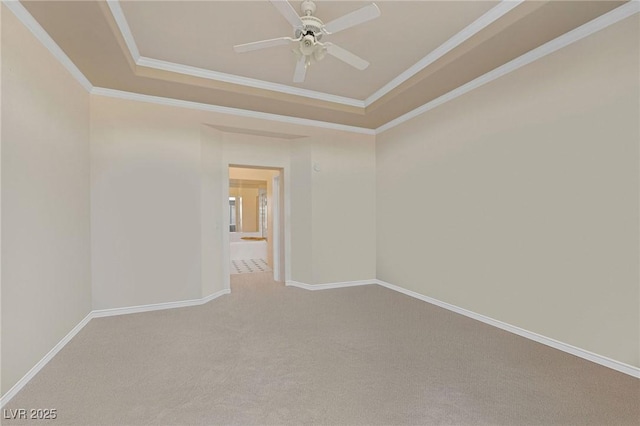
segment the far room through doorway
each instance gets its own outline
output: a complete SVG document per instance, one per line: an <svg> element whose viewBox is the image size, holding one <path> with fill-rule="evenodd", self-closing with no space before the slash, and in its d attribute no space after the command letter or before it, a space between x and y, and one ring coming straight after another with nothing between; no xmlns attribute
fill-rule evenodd
<svg viewBox="0 0 640 426"><path fill-rule="evenodd" d="M281 199L282 169L240 166L229 166L229 247L230 275L253 273L270 272L273 276L273 280L281 281L282 262L281 213L283 204Z"/></svg>

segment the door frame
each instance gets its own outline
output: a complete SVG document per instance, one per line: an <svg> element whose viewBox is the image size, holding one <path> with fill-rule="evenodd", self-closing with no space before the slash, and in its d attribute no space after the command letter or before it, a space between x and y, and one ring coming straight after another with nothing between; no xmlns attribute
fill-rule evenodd
<svg viewBox="0 0 640 426"><path fill-rule="evenodd" d="M272 252L273 263L272 267L273 271L273 281L282 282L282 278L281 257L283 253L281 249L281 218L280 197L281 199L280 190L280 179L281 175L280 173L272 178L272 214L273 220L272 233L273 237L272 246Z"/></svg>
<svg viewBox="0 0 640 426"><path fill-rule="evenodd" d="M279 197L276 215L272 209L273 220L274 236L275 241L272 241L273 259L273 265L272 265L274 280L277 276L279 282L285 282L290 279L290 252L288 243L290 240L290 225L287 219L289 215L287 214L290 210L290 184L288 180L289 177L285 167L264 165L248 164L227 163L222 166L226 168L226 172L223 172L223 185L222 192L223 204L222 208L223 214L222 220L223 232L223 276L225 288L230 290L230 234L229 230L230 222L228 215L229 191L229 167L263 170L270 170L278 172L278 184L279 189L278 193ZM278 232L278 237L275 237L276 228ZM274 266L277 265L278 269L277 274ZM276 250L276 240L278 243L278 250Z"/></svg>

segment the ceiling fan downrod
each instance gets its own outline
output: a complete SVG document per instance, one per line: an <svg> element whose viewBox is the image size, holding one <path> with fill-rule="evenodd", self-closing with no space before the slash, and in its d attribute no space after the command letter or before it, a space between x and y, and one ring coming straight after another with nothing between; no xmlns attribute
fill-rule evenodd
<svg viewBox="0 0 640 426"><path fill-rule="evenodd" d="M314 14L316 10L316 6L314 2L310 0L304 0L301 5L301 10L303 15L307 16L312 15Z"/></svg>
<svg viewBox="0 0 640 426"><path fill-rule="evenodd" d="M316 41L320 41L322 37L324 24L321 20L313 15L316 10L316 6L314 2L310 0L306 0L302 2L301 7L302 16L300 16L300 20L302 23L302 27L295 28L294 33L294 38L305 37L311 34Z"/></svg>

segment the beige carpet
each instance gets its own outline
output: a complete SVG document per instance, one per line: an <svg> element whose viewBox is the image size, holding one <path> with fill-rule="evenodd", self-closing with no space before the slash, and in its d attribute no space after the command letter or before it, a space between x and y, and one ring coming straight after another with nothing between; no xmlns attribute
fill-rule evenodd
<svg viewBox="0 0 640 426"><path fill-rule="evenodd" d="M81 425L346 424L395 424L619 425L640 423L640 380L636 379L375 285L311 292L270 282L266 273L234 275L231 294L201 306L92 320L4 409L57 408L57 425ZM33 420L30 424L44 425L50 422ZM4 425L25 423L3 420Z"/></svg>

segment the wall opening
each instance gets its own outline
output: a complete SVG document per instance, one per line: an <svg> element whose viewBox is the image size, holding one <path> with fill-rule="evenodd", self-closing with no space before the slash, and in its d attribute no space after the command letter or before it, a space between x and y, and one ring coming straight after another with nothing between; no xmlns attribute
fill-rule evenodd
<svg viewBox="0 0 640 426"><path fill-rule="evenodd" d="M229 176L228 201L229 244L230 275L257 273L269 273L275 281L284 281L284 228L283 219L284 203L282 185L283 170L279 168L231 165L228 170Z"/></svg>

